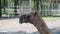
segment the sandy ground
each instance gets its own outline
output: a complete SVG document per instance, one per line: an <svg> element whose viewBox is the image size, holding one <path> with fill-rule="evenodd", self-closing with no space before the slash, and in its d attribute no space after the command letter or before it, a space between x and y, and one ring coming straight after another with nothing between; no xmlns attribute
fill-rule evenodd
<svg viewBox="0 0 60 34"><path fill-rule="evenodd" d="M38 30L34 27L34 25L27 23L28 24L23 23L25 24L21 24L20 25L19 20L18 18L13 18L11 19L0 19L0 34L39 34ZM45 20L46 23L51 30L52 34L59 34L60 32L60 20L50 21Z"/></svg>

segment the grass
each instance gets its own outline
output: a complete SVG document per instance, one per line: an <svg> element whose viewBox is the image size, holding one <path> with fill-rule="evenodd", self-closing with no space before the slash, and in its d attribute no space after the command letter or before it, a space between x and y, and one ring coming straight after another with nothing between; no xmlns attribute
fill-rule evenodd
<svg viewBox="0 0 60 34"><path fill-rule="evenodd" d="M50 20L51 21L60 20L60 17L43 17L44 20ZM8 16L5 14L1 15L4 16Z"/></svg>
<svg viewBox="0 0 60 34"><path fill-rule="evenodd" d="M60 20L60 17L43 17L44 20L52 20L50 21Z"/></svg>

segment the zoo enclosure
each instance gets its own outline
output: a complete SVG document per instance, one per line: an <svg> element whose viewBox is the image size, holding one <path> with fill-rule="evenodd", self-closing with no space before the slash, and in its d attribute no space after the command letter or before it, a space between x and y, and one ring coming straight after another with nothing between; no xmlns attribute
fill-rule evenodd
<svg viewBox="0 0 60 34"><path fill-rule="evenodd" d="M25 13L29 13L29 12L34 11L36 10L36 7L33 0L19 0L19 1L17 1L17 5L14 5L14 0L12 1L12 0L7 0L7 1L5 0L6 1L2 0L2 7L4 5L4 2L6 2L6 6L5 6L5 9L4 8L2 8L2 14L4 14L3 16L5 15L5 16L10 17L10 16L14 16L15 17L16 16L15 14L17 14L18 16ZM42 16L60 16L60 0L46 0L44 1L44 0L41 0L39 1L39 11ZM14 12L14 10L17 10L17 12ZM16 8L17 7L17 9L14 9L14 7ZM5 10L5 13L4 13ZM3 1L4 1L4 2ZM6 14L6 15L5 14Z"/></svg>

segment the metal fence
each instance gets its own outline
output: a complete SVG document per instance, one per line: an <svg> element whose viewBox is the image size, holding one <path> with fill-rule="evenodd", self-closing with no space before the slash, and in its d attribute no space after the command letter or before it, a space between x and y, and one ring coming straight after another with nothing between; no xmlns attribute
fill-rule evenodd
<svg viewBox="0 0 60 34"><path fill-rule="evenodd" d="M36 7L34 6L32 6L32 0L27 1L23 0L22 2L19 2L18 6L14 6L14 3L10 3L12 2L8 0L8 5L6 9L5 7L6 11L6 15L9 17L12 16L16 16L13 14L15 14L14 11L14 7L17 7L17 12L16 12L19 16L25 13L25 14L28 13L29 13L36 10ZM42 16L60 16L60 1L54 0L56 1L51 0L47 2L45 1L41 1L43 2L39 4L39 11Z"/></svg>
<svg viewBox="0 0 60 34"><path fill-rule="evenodd" d="M44 16L60 16L60 0L51 0L48 2L42 2L40 5L40 9L39 7L41 15Z"/></svg>

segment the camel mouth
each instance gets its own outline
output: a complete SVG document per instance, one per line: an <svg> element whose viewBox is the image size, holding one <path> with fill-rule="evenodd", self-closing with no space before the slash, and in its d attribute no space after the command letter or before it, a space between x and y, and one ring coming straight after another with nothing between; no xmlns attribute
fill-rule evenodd
<svg viewBox="0 0 60 34"><path fill-rule="evenodd" d="M27 23L31 21L27 20L21 19L20 18L19 23L23 24L21 23Z"/></svg>
<svg viewBox="0 0 60 34"><path fill-rule="evenodd" d="M22 24L24 22L20 21L18 22Z"/></svg>

